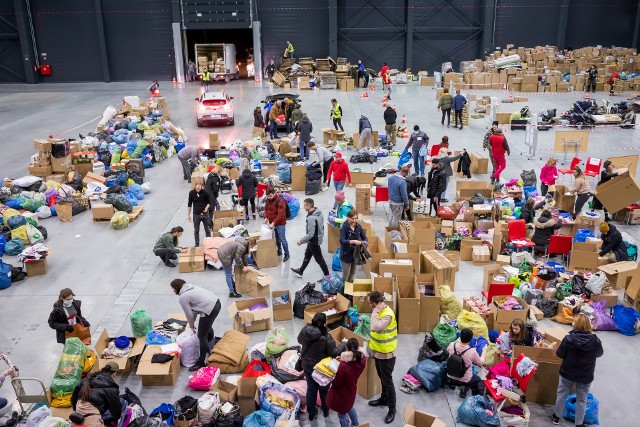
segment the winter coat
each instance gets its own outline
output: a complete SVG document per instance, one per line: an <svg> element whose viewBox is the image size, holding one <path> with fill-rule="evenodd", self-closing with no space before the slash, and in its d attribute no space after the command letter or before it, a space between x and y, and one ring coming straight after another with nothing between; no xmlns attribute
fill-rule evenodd
<svg viewBox="0 0 640 427"><path fill-rule="evenodd" d="M307 243L320 245L323 241L324 231L324 221L322 212L319 208L315 208L312 212L308 213L306 219L306 235L301 238L300 241L301 244Z"/></svg>
<svg viewBox="0 0 640 427"><path fill-rule="evenodd" d="M207 178L205 185L205 190L208 194L212 203L219 195L221 181L220 176L214 173L210 173Z"/></svg>
<svg viewBox="0 0 640 427"><path fill-rule="evenodd" d="M440 168L444 170L447 176L448 177L449 177L453 176L453 172L452 168L451 163L454 162L462 157L464 152L454 156L447 156L439 157L440 163Z"/></svg>
<svg viewBox="0 0 640 427"><path fill-rule="evenodd" d="M303 116L297 124L296 129L299 133L299 139L306 142L310 141L311 137L311 132L313 131L313 127L311 122L308 117Z"/></svg>
<svg viewBox="0 0 640 427"><path fill-rule="evenodd" d="M446 173L443 168L433 168L429 171L428 175L427 188L427 198L440 197L446 188L447 178Z"/></svg>
<svg viewBox="0 0 640 427"><path fill-rule="evenodd" d="M185 283L181 288L179 294L179 302L183 310L189 326L193 328L195 327L195 319L197 315L210 315L219 299L214 293L201 287L197 287L189 283Z"/></svg>
<svg viewBox="0 0 640 427"><path fill-rule="evenodd" d="M327 357L337 357L340 353L340 349L331 335L327 334L325 336L320 329L311 324L306 324L300 332L297 339L301 347L301 362L303 370L308 374L312 373L316 364L323 359Z"/></svg>
<svg viewBox="0 0 640 427"><path fill-rule="evenodd" d="M327 404L329 408L341 414L347 413L354 405L356 397L357 387L357 382L359 378L366 366L366 357L362 356L359 362L354 359L351 352L344 352L341 356L339 367L327 396Z"/></svg>
<svg viewBox="0 0 640 427"><path fill-rule="evenodd" d="M54 307L49 316L48 323L50 327L56 331L56 339L59 344L64 344L66 339L65 334L69 325L68 317L61 302L57 302L52 306ZM89 326L89 322L81 315L81 300L74 300L72 304L78 316L84 326Z"/></svg>
<svg viewBox="0 0 640 427"><path fill-rule="evenodd" d="M105 421L119 421L122 411L122 406L119 394L119 386L113 379L109 373L103 372L99 372L95 376L86 378L79 384L75 388L71 397L72 408L75 410L78 402L80 391L86 380L90 382L90 395L89 402L98 409L102 417L108 411L110 415Z"/></svg>
<svg viewBox="0 0 640 427"><path fill-rule="evenodd" d="M553 234L555 230L560 229L563 225L560 223L556 223L556 221L551 218L541 216L533 221L534 223L535 230L531 240L535 244L537 249L544 250L548 246L550 238Z"/></svg>
<svg viewBox="0 0 640 427"><path fill-rule="evenodd" d="M368 118L364 116L361 116L360 120L359 118L359 133L362 133L363 129L369 128L367 129L372 129L372 126Z"/></svg>
<svg viewBox="0 0 640 427"><path fill-rule="evenodd" d="M152 250L155 254L158 249L168 249L172 251L176 254L180 253L181 249L177 248L174 244L174 239L171 232L166 232L158 238Z"/></svg>
<svg viewBox="0 0 640 427"><path fill-rule="evenodd" d="M348 180L349 184L351 184L351 177L349 167L347 162L343 158L343 160L339 162L335 161L332 162L327 173L327 180L330 180L333 174L334 181L339 182L344 182Z"/></svg>
<svg viewBox="0 0 640 427"><path fill-rule="evenodd" d="M383 114L384 120L386 125L395 125L397 118L397 114L396 112L392 107L388 106L385 110Z"/></svg>
<svg viewBox="0 0 640 427"><path fill-rule="evenodd" d="M467 102L466 98L459 94L453 98L452 102L452 106L454 110L463 110L464 106Z"/></svg>
<svg viewBox="0 0 640 427"><path fill-rule="evenodd" d="M274 121L276 120L276 117L282 114L283 114L282 109L278 104L274 104L271 108L269 112L269 120Z"/></svg>
<svg viewBox="0 0 640 427"><path fill-rule="evenodd" d="M590 384L594 379L594 373L596 365L596 358L603 356L603 348L600 340L595 334L586 332L580 332L571 330L568 335L564 337L556 352L557 356L563 359L560 369L560 375L567 380L582 384Z"/></svg>
<svg viewBox="0 0 640 427"><path fill-rule="evenodd" d="M361 225L357 223L353 230L346 220L340 230L340 239L341 249L340 260L350 264L354 263L354 253L358 245L353 245L349 243L352 240L358 240L364 242L368 242L368 239Z"/></svg>
<svg viewBox="0 0 640 427"><path fill-rule="evenodd" d="M388 185L389 202L397 204L402 204L406 207L408 207L409 203L407 187L407 183L404 177L397 173L390 176L387 183Z"/></svg>
<svg viewBox="0 0 640 427"><path fill-rule="evenodd" d="M545 201L542 201L530 209L526 204L522 206L521 211L520 219L521 219L525 220L525 224L529 224L534 222L535 215L535 210L540 209L545 206Z"/></svg>
<svg viewBox="0 0 640 427"><path fill-rule="evenodd" d="M223 266L230 268L235 260L237 265L247 266L246 257L248 253L248 243L246 239L242 238L236 238L234 241L223 244L218 250L218 257Z"/></svg>
<svg viewBox="0 0 640 427"><path fill-rule="evenodd" d="M249 170L245 169L239 179L236 180L236 186L242 186L242 192L241 197L244 199L251 199L256 197L256 192L258 184L258 180L255 174Z"/></svg>
<svg viewBox="0 0 640 427"><path fill-rule="evenodd" d="M544 184L548 186L555 185L556 181L556 177L558 176L558 171L555 166L551 167L545 164L541 169L540 176L540 181Z"/></svg>
<svg viewBox="0 0 640 427"><path fill-rule="evenodd" d="M418 132L414 131L411 135L408 143L404 150L409 150L410 146L414 150L419 150L424 144L428 145L429 141L429 137L427 136L425 132L419 130Z"/></svg>
<svg viewBox="0 0 640 427"><path fill-rule="evenodd" d="M471 162L471 160L469 154L465 151L464 151L460 160L458 163L457 171L458 173L462 173L464 177L471 178L470 168Z"/></svg>
<svg viewBox="0 0 640 427"><path fill-rule="evenodd" d="M628 254L626 245L623 240L621 233L617 229L615 225L609 223L609 231L606 235L602 233L601 238L603 242L599 255L603 256L609 252L612 252L615 256L617 262L626 261L628 260Z"/></svg>
<svg viewBox="0 0 640 427"><path fill-rule="evenodd" d="M420 186L423 188L419 188L418 179L426 179L416 176L406 176L405 180L407 184L407 192L409 200L415 200L421 197L421 194L424 188L424 184Z"/></svg>
<svg viewBox="0 0 640 427"><path fill-rule="evenodd" d="M287 201L279 195L271 199L267 198L265 206L264 216L270 223L274 223L274 226L286 225L286 209Z"/></svg>
<svg viewBox="0 0 640 427"><path fill-rule="evenodd" d="M449 94L443 94L440 99L438 105L438 109L446 110L450 110L452 107L453 103L453 99L451 95Z"/></svg>
<svg viewBox="0 0 640 427"><path fill-rule="evenodd" d="M291 115L291 120L295 123L299 122L302 118L303 117L303 113L301 109L297 108L296 110L295 108Z"/></svg>
<svg viewBox="0 0 640 427"><path fill-rule="evenodd" d="M264 119L260 110L254 110L254 122L253 126L256 127L264 127L265 123L264 124Z"/></svg>
<svg viewBox="0 0 640 427"><path fill-rule="evenodd" d="M502 135L495 134L490 137L492 155L499 158L504 157L505 153L510 154L510 149L504 136Z"/></svg>

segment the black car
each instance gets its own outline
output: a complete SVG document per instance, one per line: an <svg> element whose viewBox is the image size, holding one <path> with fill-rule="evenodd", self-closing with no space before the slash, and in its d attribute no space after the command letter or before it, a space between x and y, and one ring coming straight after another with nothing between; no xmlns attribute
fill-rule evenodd
<svg viewBox="0 0 640 427"><path fill-rule="evenodd" d="M271 94L267 95L263 101L260 101L264 104L269 104L267 103L272 102L284 100L285 97L291 100L295 103L301 103L300 95L296 94L288 93L280 93L278 94ZM286 123L278 124L278 129L282 129L286 128ZM268 115L265 110L265 123L268 123Z"/></svg>

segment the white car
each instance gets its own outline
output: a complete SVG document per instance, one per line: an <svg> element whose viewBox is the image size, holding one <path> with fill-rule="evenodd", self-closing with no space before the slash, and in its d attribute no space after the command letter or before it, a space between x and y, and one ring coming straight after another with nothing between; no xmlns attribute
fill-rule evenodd
<svg viewBox="0 0 640 427"><path fill-rule="evenodd" d="M195 101L198 101L197 114L197 123L198 127L204 126L206 122L213 123L221 123L223 122L230 125L234 125L234 109L232 101L234 98L229 96L225 91L213 91L204 93Z"/></svg>

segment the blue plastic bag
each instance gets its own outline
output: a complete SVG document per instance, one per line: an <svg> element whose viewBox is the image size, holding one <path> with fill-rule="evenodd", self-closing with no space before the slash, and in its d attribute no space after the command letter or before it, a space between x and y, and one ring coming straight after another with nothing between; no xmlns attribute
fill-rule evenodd
<svg viewBox="0 0 640 427"><path fill-rule="evenodd" d="M598 413L599 411L599 403L596 397L589 393L588 392L587 399L586 410L583 424L595 425L599 425ZM576 394L571 394L566 401L562 417L570 421L575 421L576 405L577 397L576 399Z"/></svg>
<svg viewBox="0 0 640 427"><path fill-rule="evenodd" d="M344 285L340 274L334 272L329 275L322 278L322 289L323 293L328 294L332 294L334 295L343 292L344 288Z"/></svg>
<svg viewBox="0 0 640 427"><path fill-rule="evenodd" d="M430 359L425 359L410 368L409 373L418 380L425 389L430 392L435 391L442 387L444 381L446 376L446 362L436 362Z"/></svg>
<svg viewBox="0 0 640 427"><path fill-rule="evenodd" d="M16 256L20 254L25 248L23 241L19 238L16 238L11 240L5 244L4 253L11 256Z"/></svg>
<svg viewBox="0 0 640 427"><path fill-rule="evenodd" d="M14 215L7 220L7 224L6 225L12 230L14 230L22 226L26 225L26 219L24 216L20 215Z"/></svg>
<svg viewBox="0 0 640 427"><path fill-rule="evenodd" d="M9 198L4 204L8 207L18 210L22 208L21 207L24 202L24 198L18 197L16 198Z"/></svg>
<svg viewBox="0 0 640 427"><path fill-rule="evenodd" d="M143 189L142 189L141 185L137 184L131 184L128 188L128 192L132 193L136 198L138 200L142 200L145 198Z"/></svg>
<svg viewBox="0 0 640 427"><path fill-rule="evenodd" d="M280 384L275 384L271 382L267 382L260 390L260 395L259 399L260 403L260 409L269 412L278 417L282 415L285 411L285 409L268 401L266 397L266 393L269 389L274 388L286 393L290 395L293 403L293 412L298 413L300 409L300 398L297 392L292 389Z"/></svg>
<svg viewBox="0 0 640 427"><path fill-rule="evenodd" d="M290 216L286 219L292 219L296 217L299 213L300 209L300 203L299 199L296 198L291 200L287 201L290 213Z"/></svg>
<svg viewBox="0 0 640 427"><path fill-rule="evenodd" d="M585 242L588 237L595 237L595 235L591 230L587 229L578 229L576 233L573 241L576 242Z"/></svg>
<svg viewBox="0 0 640 427"><path fill-rule="evenodd" d="M143 167L144 169L153 168L154 166L153 162L149 160L145 159L143 161Z"/></svg>
<svg viewBox="0 0 640 427"><path fill-rule="evenodd" d="M402 166L410 162L411 160L411 154L406 150L404 150L401 154L399 158L398 165L398 169Z"/></svg>
<svg viewBox="0 0 640 427"><path fill-rule="evenodd" d="M612 317L620 333L627 336L633 336L639 332L640 326L640 314L635 309L618 304L611 308Z"/></svg>
<svg viewBox="0 0 640 427"><path fill-rule="evenodd" d="M341 268L340 258L341 248L338 248L334 254L333 256L332 263L332 270L336 272L342 272L342 266Z"/></svg>
<svg viewBox="0 0 640 427"><path fill-rule="evenodd" d="M270 412L263 410L258 410L245 417L242 426L245 427L272 427L275 425L276 419L274 415Z"/></svg>
<svg viewBox="0 0 640 427"><path fill-rule="evenodd" d="M536 186L526 186L524 187L523 188L524 194L524 198L527 199L529 197L534 197L538 196Z"/></svg>
<svg viewBox="0 0 640 427"><path fill-rule="evenodd" d="M177 143L175 146L176 153L178 152L185 147L185 144L183 143Z"/></svg>
<svg viewBox="0 0 640 427"><path fill-rule="evenodd" d="M160 415L163 421L170 425L174 425L174 415L175 411L173 405L167 403L163 403L153 410L148 416L152 417Z"/></svg>
<svg viewBox="0 0 640 427"><path fill-rule="evenodd" d="M151 330L153 331L149 331L146 335L146 345L164 345L169 344L171 343L171 339L161 334L160 335L157 331Z"/></svg>
<svg viewBox="0 0 640 427"><path fill-rule="evenodd" d="M0 289L5 289L10 287L12 283L11 275L12 265L5 263L0 259Z"/></svg>
<svg viewBox="0 0 640 427"><path fill-rule="evenodd" d="M125 195L126 199L130 202L132 206L137 206L138 204L138 200L135 195L130 192L127 192Z"/></svg>
<svg viewBox="0 0 640 427"><path fill-rule="evenodd" d="M487 410L494 411L493 407L484 396L477 395L479 396L470 396L465 399L458 409L456 420L457 423L463 423L470 426L476 426L480 427L491 426L500 426L500 420L496 413L492 417L485 411Z"/></svg>
<svg viewBox="0 0 640 427"><path fill-rule="evenodd" d="M0 234L0 256L4 253L4 249L6 244L6 236L5 238L4 234Z"/></svg>

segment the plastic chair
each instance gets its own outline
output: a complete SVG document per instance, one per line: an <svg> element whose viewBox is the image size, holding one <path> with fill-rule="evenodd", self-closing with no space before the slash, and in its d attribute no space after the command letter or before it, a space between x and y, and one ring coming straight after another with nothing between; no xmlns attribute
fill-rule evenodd
<svg viewBox="0 0 640 427"><path fill-rule="evenodd" d="M439 144L433 144L430 149L428 158L425 159L425 163L427 164L431 163L431 159L436 156L437 156L439 152L440 146Z"/></svg>
<svg viewBox="0 0 640 427"><path fill-rule="evenodd" d="M572 236L552 235L549 242L548 246L546 249L545 254L548 262L550 254L562 254L563 265L565 265L565 257L568 257L572 247Z"/></svg>
<svg viewBox="0 0 640 427"><path fill-rule="evenodd" d="M377 186L379 187L375 187L375 207L377 207L377 203L380 202L388 202L389 200L389 196L388 187L386 186Z"/></svg>
<svg viewBox="0 0 640 427"><path fill-rule="evenodd" d="M511 367L510 376L512 379L517 380L517 387L512 391L501 389L496 389L492 387L491 380L484 380L485 391L488 392L495 403L495 411L504 425L512 425L515 423L521 423L526 427L529 425L530 411L526 403L526 391L530 381L537 369L534 368L530 373L523 377L518 374L517 367L521 360L525 358L525 355L521 353L512 363ZM504 412L502 410L508 402L508 406L519 406L523 411L522 415L516 415Z"/></svg>
<svg viewBox="0 0 640 427"><path fill-rule="evenodd" d="M531 240L527 239L527 232L526 225L524 220L514 220L508 222L508 238L509 242L513 242L517 249L528 248L532 248L536 246ZM519 241L521 242L514 242Z"/></svg>
<svg viewBox="0 0 640 427"><path fill-rule="evenodd" d="M593 158L589 157L587 160L584 172L584 175L587 176L594 178L599 176L600 170L602 163L602 159Z"/></svg>
<svg viewBox="0 0 640 427"><path fill-rule="evenodd" d="M581 162L579 158L578 157L574 157L571 162L570 167L567 169L558 169L558 173L562 174L562 181L564 180L564 176L568 174L572 174L573 173L573 169Z"/></svg>
<svg viewBox="0 0 640 427"><path fill-rule="evenodd" d="M508 296L512 295L514 290L515 284L511 283L491 283L488 290L483 290L482 295L486 300L487 304L490 304L493 299L493 297L498 296Z"/></svg>

